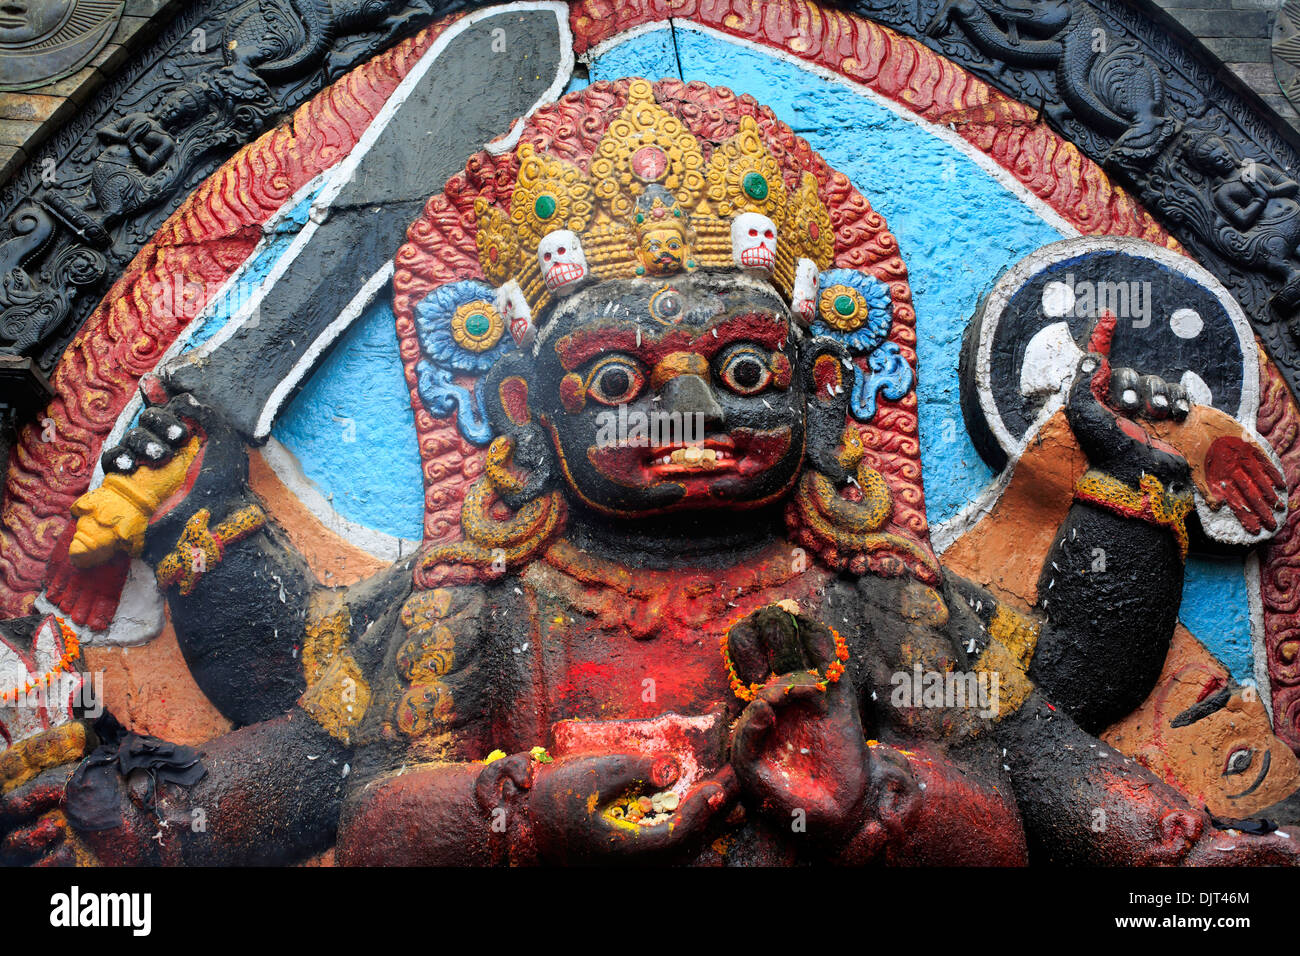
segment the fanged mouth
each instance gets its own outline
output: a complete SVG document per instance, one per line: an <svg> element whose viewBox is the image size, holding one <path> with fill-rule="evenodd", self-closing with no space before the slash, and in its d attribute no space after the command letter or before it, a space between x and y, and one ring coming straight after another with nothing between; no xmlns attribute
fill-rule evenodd
<svg viewBox="0 0 1300 956"><path fill-rule="evenodd" d="M657 476L692 473L728 471L735 470L738 459L731 444L715 440L708 440L701 444L657 446L651 449L645 464L646 469Z"/></svg>
<svg viewBox="0 0 1300 956"><path fill-rule="evenodd" d="M589 448L587 455L594 468L606 479L618 485L631 488L644 488L662 483L684 485L688 495L700 493L717 482L755 476L773 467L790 449L792 434L788 427L769 431L738 430L697 441L675 441L646 446L620 445Z"/></svg>

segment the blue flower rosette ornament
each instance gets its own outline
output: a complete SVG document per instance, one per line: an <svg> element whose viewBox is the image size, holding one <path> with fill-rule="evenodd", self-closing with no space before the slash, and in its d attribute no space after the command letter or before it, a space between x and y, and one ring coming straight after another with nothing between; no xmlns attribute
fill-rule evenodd
<svg viewBox="0 0 1300 956"><path fill-rule="evenodd" d="M416 368L418 394L431 415L444 418L456 411L458 428L467 440L479 446L488 444L493 436L483 400L483 376L513 344L503 318L494 306L494 288L481 281L465 280L444 285L432 290L415 308L416 330L422 353ZM476 377L472 390L453 381L456 375Z"/></svg>
<svg viewBox="0 0 1300 956"><path fill-rule="evenodd" d="M867 370L854 362L854 384L850 402L851 413L865 423L875 416L879 394L892 401L902 400L914 385L913 373L897 344L886 341L893 321L892 299L888 285L873 276L851 269L833 269L821 273L815 318L811 325L812 335L829 337L843 344L853 357L867 355Z"/></svg>

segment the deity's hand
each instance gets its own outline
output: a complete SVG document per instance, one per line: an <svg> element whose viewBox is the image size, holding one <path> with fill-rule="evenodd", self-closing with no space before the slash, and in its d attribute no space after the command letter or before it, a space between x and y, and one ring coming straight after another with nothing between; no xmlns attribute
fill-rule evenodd
<svg viewBox="0 0 1300 956"><path fill-rule="evenodd" d="M822 842L846 838L859 831L868 813L871 761L856 701L848 681L837 680L846 653L831 628L774 604L758 610L732 627L727 636L728 653L735 672L737 694L754 696L739 718L733 733L731 759L743 789L761 811L784 827L806 824L806 832Z"/></svg>
<svg viewBox="0 0 1300 956"><path fill-rule="evenodd" d="M1138 419L1151 423L1186 420L1192 404L1183 386L1127 368L1112 368L1109 355L1116 320L1109 312L1099 320L1089 342L1089 352L1079 362L1067 401L1066 416L1091 466L1137 488L1143 475L1154 475L1171 492L1190 489L1189 464L1176 447L1154 436Z"/></svg>
<svg viewBox="0 0 1300 956"><path fill-rule="evenodd" d="M87 749L94 746L95 738L80 722L71 722L18 742L6 752L10 759L0 763L0 865L55 865L94 864L94 855L70 826L63 809L67 782Z"/></svg>
<svg viewBox="0 0 1300 956"><path fill-rule="evenodd" d="M70 511L78 521L68 552L69 560L78 567L87 568L101 564L120 551L139 556L150 521L181 490L203 445L202 436L211 425L213 416L185 393L160 406L153 406L141 413L138 425L127 432L121 443L107 450L101 458L106 476L101 486L75 500Z"/></svg>
<svg viewBox="0 0 1300 956"><path fill-rule="evenodd" d="M1137 487L1145 475L1155 475L1169 493L1182 494L1195 486L1210 509L1216 512L1226 506L1248 535L1257 535L1264 529L1275 531L1286 506L1286 480L1260 441L1231 416L1210 406L1195 404L1182 386L1127 368L1111 368L1108 352L1115 320L1108 315L1099 321L1090 344L1092 351L1080 360L1066 409L1070 424L1092 466Z"/></svg>
<svg viewBox="0 0 1300 956"><path fill-rule="evenodd" d="M527 822L525 839L530 839L542 861L555 863L642 862L651 859L670 859L696 847L708 824L727 810L738 792L734 773L728 768L678 794L671 790L681 771L675 759L631 754L576 755L543 763L522 754L495 761L480 774L477 790L478 804L489 813L512 802L523 808ZM638 796L648 796L673 792L671 811L665 810L661 821L645 824L629 819L625 807Z"/></svg>
<svg viewBox="0 0 1300 956"><path fill-rule="evenodd" d="M1248 533L1257 535L1264 527L1273 532L1278 528L1277 509L1286 502L1287 489L1285 478L1265 452L1255 444L1233 435L1223 435L1213 440L1204 458L1193 465L1193 474L1198 486L1204 489L1207 502L1215 511L1227 504Z"/></svg>

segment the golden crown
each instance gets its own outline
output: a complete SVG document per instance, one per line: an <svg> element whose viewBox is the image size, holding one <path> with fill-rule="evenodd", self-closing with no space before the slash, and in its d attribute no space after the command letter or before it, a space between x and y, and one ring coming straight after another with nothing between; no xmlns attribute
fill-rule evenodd
<svg viewBox="0 0 1300 956"><path fill-rule="evenodd" d="M680 120L655 103L651 82L635 78L629 86L627 104L599 141L586 172L564 159L540 153L529 143L517 148L518 175L507 212L480 199L476 203L478 252L483 273L499 290L496 302L521 345L532 330L532 318L554 300L593 280L668 275L700 269L740 269L766 273L802 316L811 317L818 273L833 263L834 239L829 215L819 196L815 176L805 171L797 189L790 190L753 117L744 116L734 137L715 147L707 160L696 138Z"/></svg>

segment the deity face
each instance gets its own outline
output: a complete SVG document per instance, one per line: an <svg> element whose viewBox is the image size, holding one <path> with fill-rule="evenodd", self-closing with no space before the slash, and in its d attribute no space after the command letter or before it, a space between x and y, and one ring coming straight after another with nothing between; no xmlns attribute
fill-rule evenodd
<svg viewBox="0 0 1300 956"><path fill-rule="evenodd" d="M38 0L5 0L0 6L0 44L21 44L55 32L66 17L75 0L49 0L45 3Z"/></svg>
<svg viewBox="0 0 1300 956"><path fill-rule="evenodd" d="M1191 164L1206 173L1223 175L1233 170L1237 164L1235 158L1223 140L1216 136L1211 136L1197 144L1188 154Z"/></svg>
<svg viewBox="0 0 1300 956"><path fill-rule="evenodd" d="M645 229L641 236L637 252L638 259L647 275L655 276L670 275L681 271L687 250L687 245L681 230L674 222L666 221L663 225Z"/></svg>
<svg viewBox="0 0 1300 956"><path fill-rule="evenodd" d="M530 408L548 433L570 495L603 514L632 517L667 511L757 507L779 498L794 484L804 455L806 402L787 305L769 284L739 275L695 273L666 281L658 279L612 280L586 288L558 306L540 345L530 392Z"/></svg>

